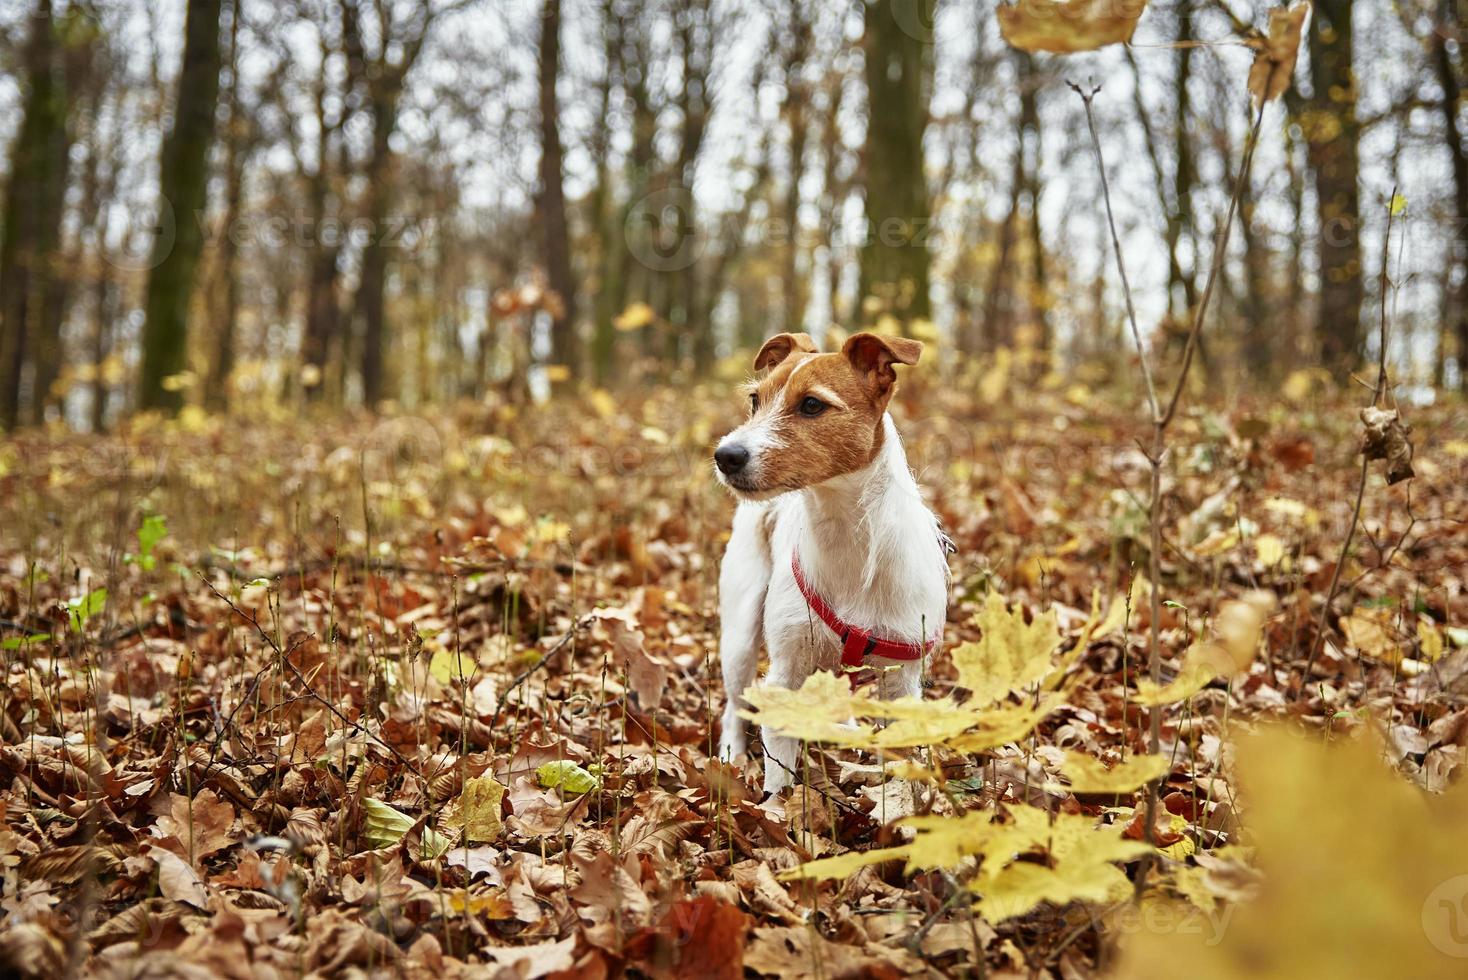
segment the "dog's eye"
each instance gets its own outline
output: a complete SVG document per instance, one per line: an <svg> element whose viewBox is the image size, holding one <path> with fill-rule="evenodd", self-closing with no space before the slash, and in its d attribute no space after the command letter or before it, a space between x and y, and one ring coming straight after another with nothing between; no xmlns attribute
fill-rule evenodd
<svg viewBox="0 0 1468 980"><path fill-rule="evenodd" d="M759 410L759 397L758 393L752 393L750 397L750 408L752 414Z"/></svg>
<svg viewBox="0 0 1468 980"><path fill-rule="evenodd" d="M810 417L814 417L820 415L828 407L827 404L812 396L807 396L799 403L799 411L803 416Z"/></svg>

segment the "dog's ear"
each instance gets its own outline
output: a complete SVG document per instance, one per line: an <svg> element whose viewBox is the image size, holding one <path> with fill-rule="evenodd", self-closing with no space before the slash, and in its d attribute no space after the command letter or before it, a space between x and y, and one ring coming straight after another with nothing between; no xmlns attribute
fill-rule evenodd
<svg viewBox="0 0 1468 980"><path fill-rule="evenodd" d="M921 342L912 339L879 335L868 332L852 335L843 345L842 354L858 372L870 378L873 383L879 398L888 394L897 379L893 364L916 365L924 347Z"/></svg>
<svg viewBox="0 0 1468 980"><path fill-rule="evenodd" d="M755 358L754 367L757 372L776 366L796 351L811 353L818 353L818 348L807 333L783 333L774 336L765 342Z"/></svg>

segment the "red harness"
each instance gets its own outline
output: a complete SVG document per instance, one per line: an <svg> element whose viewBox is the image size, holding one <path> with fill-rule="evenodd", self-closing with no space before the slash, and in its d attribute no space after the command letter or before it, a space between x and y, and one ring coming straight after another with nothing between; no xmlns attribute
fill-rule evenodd
<svg viewBox="0 0 1468 980"><path fill-rule="evenodd" d="M856 685L855 671L863 667L867 657L873 656L902 661L917 661L929 650L941 644L942 635L941 624L937 633L924 644L905 643L877 637L871 631L844 622L807 582L796 554L792 551L792 570L796 584L812 611L842 640L841 664L847 669L852 685Z"/></svg>

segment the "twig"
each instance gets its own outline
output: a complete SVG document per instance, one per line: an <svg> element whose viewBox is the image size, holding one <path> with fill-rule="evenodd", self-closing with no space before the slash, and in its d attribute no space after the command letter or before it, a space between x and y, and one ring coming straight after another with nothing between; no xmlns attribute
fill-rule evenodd
<svg viewBox="0 0 1468 980"><path fill-rule="evenodd" d="M1175 416L1183 394L1216 285L1226 261L1233 225L1249 180L1267 103L1261 100L1247 139L1244 156L1225 218L1218 230L1214 252L1203 294L1193 315L1180 370L1165 411L1159 411L1144 351L1139 349L1144 376L1147 380L1153 435L1151 449L1146 454L1151 467L1149 519L1151 535L1149 563L1151 620L1149 646L1149 676L1154 685L1161 686L1161 650L1160 637L1161 603L1159 586L1162 544L1162 466L1166 451L1165 432ZM1106 190L1105 165L1091 110L1091 100L1099 89L1088 95L1072 84L1085 104L1094 153ZM1147 841L1155 843L1155 819L1158 802L1160 780L1154 780L1148 786L1145 825ZM1151 705L1149 709L1149 752L1160 754L1161 728L1161 705ZM1121 257L1107 192L1107 209L1120 269ZM1123 272L1122 279L1129 312L1133 309L1130 287ZM1142 877L1150 865L1143 865Z"/></svg>
<svg viewBox="0 0 1468 980"><path fill-rule="evenodd" d="M1310 675L1324 640L1327 619L1338 591L1344 566L1357 530L1369 476L1370 459L1363 450L1355 502L1350 524L1335 565L1327 593L1316 623L1315 633L1297 694L1307 690ZM1395 184L1388 202L1387 226L1383 244L1383 255L1380 276L1381 305L1379 335L1378 377L1373 390L1372 407L1378 406L1387 388L1388 291L1389 285L1390 236L1392 229L1397 191Z"/></svg>
<svg viewBox="0 0 1468 980"><path fill-rule="evenodd" d="M303 687L307 695L324 707L353 732L363 734L377 743L420 780L424 779L423 774L415 765L391 745L357 721L353 720L340 711L337 706L315 691L296 665L289 660L289 655L262 626L253 614L247 614L231 599L219 591L207 577L201 574L200 578L217 598L226 603L233 613L251 625L263 641L267 644Z"/></svg>
<svg viewBox="0 0 1468 980"><path fill-rule="evenodd" d="M551 658L561 651L574 637L578 632L590 625L594 618L594 614L587 614L576 621L566 633L534 663L515 678L501 697L489 724L491 730L496 729L503 709L510 696L534 674L545 666Z"/></svg>
<svg viewBox="0 0 1468 980"><path fill-rule="evenodd" d="M1131 289L1125 267L1123 253L1115 223L1109 190L1109 184L1092 110L1092 100L1101 89L1101 85L1095 85L1088 94L1074 82L1067 80L1067 84L1082 99L1102 187L1109 227L1119 275L1122 282L1128 318L1137 348L1152 417L1156 418L1159 410L1157 398L1145 348L1140 333Z"/></svg>

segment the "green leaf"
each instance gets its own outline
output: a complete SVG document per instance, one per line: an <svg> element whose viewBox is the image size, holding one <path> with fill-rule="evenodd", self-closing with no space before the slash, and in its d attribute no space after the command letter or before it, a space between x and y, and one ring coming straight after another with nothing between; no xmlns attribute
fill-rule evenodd
<svg viewBox="0 0 1468 980"><path fill-rule="evenodd" d="M361 805L366 816L363 839L374 848L388 847L398 843L418 821L375 798L364 798ZM446 852L453 844L450 840L430 828L424 827L422 841L424 855L430 858L437 857Z"/></svg>
<svg viewBox="0 0 1468 980"><path fill-rule="evenodd" d="M154 550L167 534L165 519L159 515L146 515L136 533L139 544L138 564L142 569L151 570L155 566L156 560L153 555Z"/></svg>
<svg viewBox="0 0 1468 980"><path fill-rule="evenodd" d="M544 788L559 788L568 793L577 794L584 794L600 788L602 782L597 775L568 760L561 760L544 764L537 768L537 775L540 785Z"/></svg>
<svg viewBox="0 0 1468 980"><path fill-rule="evenodd" d="M68 601L66 605L70 615L71 628L75 631L80 632L90 618L98 613L105 607L108 596L107 588L99 588L89 593L85 596Z"/></svg>
<svg viewBox="0 0 1468 980"><path fill-rule="evenodd" d="M43 642L51 639L51 634L39 633L9 638L0 643L0 649L9 650L17 650L29 645Z"/></svg>

